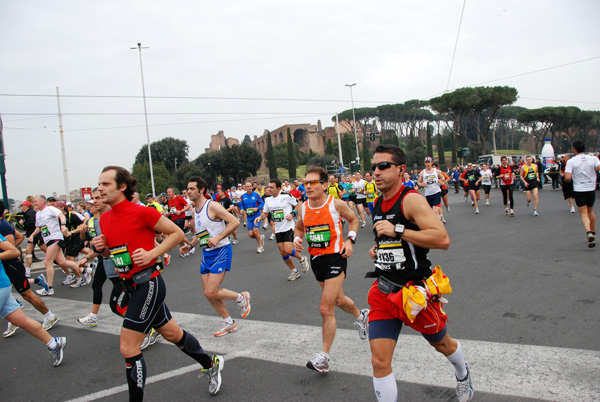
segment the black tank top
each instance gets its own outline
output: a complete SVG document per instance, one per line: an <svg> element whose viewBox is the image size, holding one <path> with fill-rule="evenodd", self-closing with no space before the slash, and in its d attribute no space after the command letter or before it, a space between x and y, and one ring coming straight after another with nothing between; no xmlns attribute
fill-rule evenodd
<svg viewBox="0 0 600 402"><path fill-rule="evenodd" d="M410 281L416 281L428 278L431 274L431 263L427 257L429 249L417 246L400 239L384 236L379 237L375 234L375 240L377 244L375 267L375 271L367 273L367 277L376 277L383 276L396 283L402 285ZM403 187L400 196L394 205L388 211L384 212L382 208L383 197L378 197L375 203L373 213L373 224L381 220L387 220L394 224L403 224L405 229L420 230L418 226L407 219L402 212L402 202L407 193L413 192L418 194L414 189L407 187Z"/></svg>

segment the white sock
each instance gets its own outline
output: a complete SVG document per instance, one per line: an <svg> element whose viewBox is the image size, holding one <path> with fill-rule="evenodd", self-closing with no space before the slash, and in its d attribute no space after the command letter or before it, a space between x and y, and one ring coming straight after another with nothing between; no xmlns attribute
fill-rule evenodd
<svg viewBox="0 0 600 402"><path fill-rule="evenodd" d="M55 316L56 315L49 310L45 315L44 313L44 318L53 319Z"/></svg>
<svg viewBox="0 0 600 402"><path fill-rule="evenodd" d="M234 323L234 322L230 316L224 319L224 320L226 324L231 325Z"/></svg>
<svg viewBox="0 0 600 402"><path fill-rule="evenodd" d="M452 354L445 357L451 362L455 369L456 378L460 380L466 378L467 374L466 364L463 353L461 345L457 340L457 347L456 351Z"/></svg>
<svg viewBox="0 0 600 402"><path fill-rule="evenodd" d="M381 378L373 377L373 384L376 396L379 402L396 402L398 393L396 381L393 373Z"/></svg>
<svg viewBox="0 0 600 402"><path fill-rule="evenodd" d="M98 314L90 313L90 317L93 319L97 319L98 316L96 315Z"/></svg>
<svg viewBox="0 0 600 402"><path fill-rule="evenodd" d="M47 346L49 350L54 350L56 348L57 344L56 339L54 338L52 338L50 342L47 343Z"/></svg>

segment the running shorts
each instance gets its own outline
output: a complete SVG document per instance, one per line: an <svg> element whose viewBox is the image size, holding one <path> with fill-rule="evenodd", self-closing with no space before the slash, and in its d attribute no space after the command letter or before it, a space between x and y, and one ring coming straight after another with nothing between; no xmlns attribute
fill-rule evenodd
<svg viewBox="0 0 600 402"><path fill-rule="evenodd" d="M129 294L130 298L125 316L123 322L123 327L138 332L146 334L150 332L151 328L159 328L166 324L171 320L172 316L165 302L166 292L166 287L161 274L142 284L136 285L135 290Z"/></svg>
<svg viewBox="0 0 600 402"><path fill-rule="evenodd" d="M215 274L219 274L230 270L232 261L232 248L231 244L226 244L228 245L212 250L203 250L203 257L200 268L200 274L205 274L210 273Z"/></svg>
<svg viewBox="0 0 600 402"><path fill-rule="evenodd" d="M346 278L347 259L342 257L340 253L328 254L317 256L311 256L311 265L314 276L318 282L323 282L328 279L335 278L343 273Z"/></svg>

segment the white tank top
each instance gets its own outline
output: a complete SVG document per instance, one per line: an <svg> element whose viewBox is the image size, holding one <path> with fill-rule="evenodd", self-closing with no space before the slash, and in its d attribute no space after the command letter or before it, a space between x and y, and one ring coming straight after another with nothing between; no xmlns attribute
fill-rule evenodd
<svg viewBox="0 0 600 402"><path fill-rule="evenodd" d="M228 237L226 237L219 242L215 247L210 248L207 244L208 238L215 237L224 231L226 227L226 222L223 220L218 220L216 221L209 218L208 211L209 204L212 200L207 200L198 213L194 207L194 219L196 235L200 247L201 247L208 251L220 248L231 243Z"/></svg>
<svg viewBox="0 0 600 402"><path fill-rule="evenodd" d="M433 168L433 172L428 174L426 170L423 170L423 181L426 185L424 193L425 196L432 195L442 191L438 182L439 178L437 177L439 176L436 168Z"/></svg>

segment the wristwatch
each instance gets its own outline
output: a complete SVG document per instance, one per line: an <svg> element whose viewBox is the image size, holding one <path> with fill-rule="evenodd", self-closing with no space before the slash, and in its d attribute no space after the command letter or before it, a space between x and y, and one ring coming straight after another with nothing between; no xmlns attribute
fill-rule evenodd
<svg viewBox="0 0 600 402"><path fill-rule="evenodd" d="M404 225L400 224L396 224L394 229L396 236L396 238L400 238L404 233L405 229Z"/></svg>

